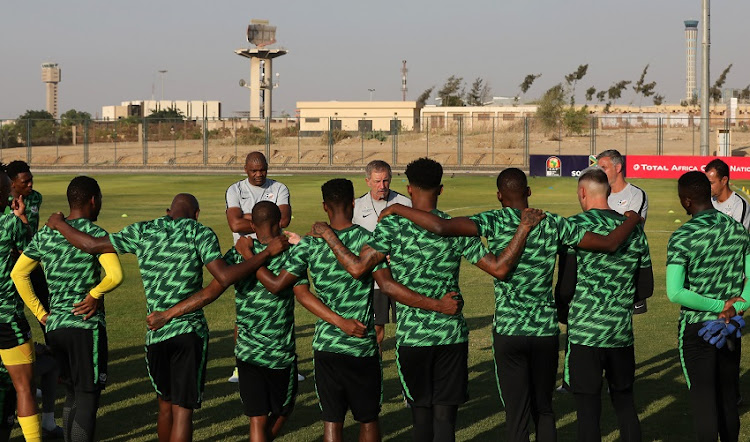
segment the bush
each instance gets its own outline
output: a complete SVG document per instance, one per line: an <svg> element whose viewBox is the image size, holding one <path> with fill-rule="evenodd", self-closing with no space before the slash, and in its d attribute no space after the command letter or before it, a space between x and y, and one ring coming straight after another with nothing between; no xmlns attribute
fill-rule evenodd
<svg viewBox="0 0 750 442"><path fill-rule="evenodd" d="M352 138L352 135L348 132L338 129L334 129L333 131L326 133L322 133L321 140L322 144L327 145L329 144L329 139L332 144L336 144L346 139Z"/></svg>
<svg viewBox="0 0 750 442"><path fill-rule="evenodd" d="M563 114L563 126L566 130L568 134L574 134L579 135L584 133L588 124L588 108L585 106L576 111L572 106L566 109Z"/></svg>
<svg viewBox="0 0 750 442"><path fill-rule="evenodd" d="M368 132L363 134L363 139L368 140L374 139L384 143L387 139L387 135L385 132L378 130L379 131L374 131Z"/></svg>

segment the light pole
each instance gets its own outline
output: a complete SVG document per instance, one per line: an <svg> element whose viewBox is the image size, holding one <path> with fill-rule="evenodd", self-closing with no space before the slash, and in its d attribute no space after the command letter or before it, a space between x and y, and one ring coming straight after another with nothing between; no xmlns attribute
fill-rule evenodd
<svg viewBox="0 0 750 442"><path fill-rule="evenodd" d="M709 98L710 52L710 0L702 0L703 23L702 24L702 67L701 90L701 101L700 150L701 156L709 156L709 150L710 125Z"/></svg>
<svg viewBox="0 0 750 442"><path fill-rule="evenodd" d="M374 88L368 88L369 94L369 100L372 101L373 97L373 92L374 94L375 90Z"/></svg>
<svg viewBox="0 0 750 442"><path fill-rule="evenodd" d="M164 74L168 72L167 70L159 70L158 72L160 73L161 81L161 101L163 101L164 95Z"/></svg>

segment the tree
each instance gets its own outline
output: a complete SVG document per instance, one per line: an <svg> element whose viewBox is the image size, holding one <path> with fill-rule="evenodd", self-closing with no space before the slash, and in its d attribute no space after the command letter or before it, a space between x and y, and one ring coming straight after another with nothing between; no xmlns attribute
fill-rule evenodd
<svg viewBox="0 0 750 442"><path fill-rule="evenodd" d="M433 91L435 87L436 86L431 86L419 95L416 101L416 104L417 108L423 108L428 100Z"/></svg>
<svg viewBox="0 0 750 442"><path fill-rule="evenodd" d="M473 83L469 92L467 95L467 104L471 106L482 106L491 96L491 88L488 83L478 76Z"/></svg>
<svg viewBox="0 0 750 442"><path fill-rule="evenodd" d="M31 138L31 144L36 145L46 145L55 144L59 135L58 127L57 123L52 114L44 110L28 110L18 117L14 126L18 137L21 139L23 144L29 144L29 135Z"/></svg>
<svg viewBox="0 0 750 442"><path fill-rule="evenodd" d="M27 110L24 114L20 115L17 120L32 120L33 125L33 121L44 120L55 120L52 114L45 110Z"/></svg>
<svg viewBox="0 0 750 442"><path fill-rule="evenodd" d="M175 107L169 107L169 108L158 110L159 111L154 110L145 118L153 120L158 120L177 119L184 120L185 118L183 113Z"/></svg>
<svg viewBox="0 0 750 442"><path fill-rule="evenodd" d="M731 62L722 72L714 84L709 90L709 95L712 100L716 103L720 101L722 97L722 93L721 89L726 81L726 78L732 66Z"/></svg>
<svg viewBox="0 0 750 442"><path fill-rule="evenodd" d="M594 96L595 95L597 91L595 87L590 87L586 90L586 94L585 96L586 102L592 101Z"/></svg>
<svg viewBox="0 0 750 442"><path fill-rule="evenodd" d="M61 115L61 125L66 126L82 124L86 121L91 121L91 114L87 112L82 111L78 111L74 109L71 109Z"/></svg>
<svg viewBox="0 0 750 442"><path fill-rule="evenodd" d="M606 98L607 91L603 90L602 90L597 93L596 92L596 97L599 102L604 102Z"/></svg>
<svg viewBox="0 0 750 442"><path fill-rule="evenodd" d="M464 97L464 93L463 78L451 75L443 86L438 92L438 96L441 100L441 106L465 106Z"/></svg>
<svg viewBox="0 0 750 442"><path fill-rule="evenodd" d="M657 83L653 81L646 84L645 79L649 67L648 63L644 68L640 77L638 81L634 84L633 89L636 94L640 95L644 98L647 98L655 94L654 89ZM641 105L641 99L639 99L639 109ZM663 101L663 96L661 96L661 100ZM654 99L656 102L656 95Z"/></svg>
<svg viewBox="0 0 750 442"><path fill-rule="evenodd" d="M659 106L663 104L664 98L665 97L659 94L655 94L653 98L653 102L655 106Z"/></svg>
<svg viewBox="0 0 750 442"><path fill-rule="evenodd" d="M750 100L750 84L740 91L739 98L741 100L746 101Z"/></svg>
<svg viewBox="0 0 750 442"><path fill-rule="evenodd" d="M588 67L588 63L584 65L579 65L577 70L565 76L565 80L569 90L570 100L570 105L574 107L575 101L575 90L577 82L579 81L586 75Z"/></svg>
<svg viewBox="0 0 750 442"><path fill-rule="evenodd" d="M632 82L630 81L623 80L613 84L606 92L607 98L610 100L605 104L604 113L609 112L611 105L615 103L621 97L622 93L627 87Z"/></svg>
<svg viewBox="0 0 750 442"><path fill-rule="evenodd" d="M519 102L519 95L524 95L530 88L536 79L542 76L541 72L540 74L530 74L526 75L523 81L519 86L521 91L522 92L514 97L514 102Z"/></svg>
<svg viewBox="0 0 750 442"><path fill-rule="evenodd" d="M536 115L542 126L546 132L556 130L560 122L566 101L565 90L561 82L546 91L539 101Z"/></svg>

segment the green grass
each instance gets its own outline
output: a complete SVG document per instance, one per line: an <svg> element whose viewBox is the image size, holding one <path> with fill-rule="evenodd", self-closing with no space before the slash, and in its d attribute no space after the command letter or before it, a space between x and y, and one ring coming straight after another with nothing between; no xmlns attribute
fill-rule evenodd
<svg viewBox="0 0 750 442"><path fill-rule="evenodd" d="M642 423L645 440L692 440L692 419L676 350L678 307L667 300L663 283L668 236L687 218L676 197L676 183L672 180L633 180L648 192L651 206L646 227L654 265L656 287L646 315L636 316L636 403ZM155 440L157 410L155 396L147 377L144 360L144 345L146 307L135 257L122 257L126 279L122 286L107 297L109 345L109 385L103 395L98 416L97 439L110 441ZM195 193L201 204L200 221L216 230L224 250L232 244L224 213L224 191L241 176L236 176L98 175L104 196L103 209L98 224L109 231L117 231L128 224L161 216L177 192ZM491 326L494 302L491 278L466 262L462 267L461 285L466 301L465 313L470 329L470 400L459 411L458 440L504 440L504 415L497 392L491 348ZM195 440L247 440L248 419L243 415L236 384L226 383L234 365L232 333L234 322L234 296L231 289L206 309L211 334L204 406L195 413ZM309 377L301 383L297 404L280 441L320 441L323 432L312 377L311 343L314 317L298 305L296 312L297 349L301 372ZM454 216L467 215L497 207L495 177L468 177L445 178L439 207ZM384 398L381 421L384 440L409 440L410 414L402 403L394 359L394 326L387 327L384 360ZM305 234L314 221L326 219L321 207L320 185L333 176L275 176L290 187L294 215L290 230ZM575 180L568 178L532 178L532 206L567 216L580 211L575 194ZM45 196L41 212L42 223L53 211L68 212L64 194L71 175L38 175L34 187ZM554 400L560 441L575 440L575 410L571 395L555 395ZM605 440L617 440L616 422L607 398L603 396L602 432ZM750 440L748 407L742 410L743 431L739 440ZM750 398L746 351L742 361L744 396ZM345 430L345 440L356 440L357 428L349 415ZM362 176L352 176L358 196L367 191ZM404 176L395 176L392 188L405 193Z"/></svg>

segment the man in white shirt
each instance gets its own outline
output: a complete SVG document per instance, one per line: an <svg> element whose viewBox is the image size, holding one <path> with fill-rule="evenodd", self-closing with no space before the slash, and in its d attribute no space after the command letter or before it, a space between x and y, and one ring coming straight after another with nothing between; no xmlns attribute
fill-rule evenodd
<svg viewBox="0 0 750 442"><path fill-rule="evenodd" d="M611 192L608 198L608 204L610 208L621 214L631 210L639 214L645 224L647 216L648 206L648 198L646 192L640 188L630 183L625 180L624 160L619 151L612 149L601 152L597 157L598 166L606 173L611 188ZM633 314L640 314L647 312L647 305L646 300L635 303Z"/></svg>
<svg viewBox="0 0 750 442"><path fill-rule="evenodd" d="M251 212L255 204L260 201L270 201L276 204L281 212L280 226L285 229L291 221L292 211L289 199L289 190L284 184L267 178L268 164L262 152L252 152L247 155L244 169L248 177L231 185L226 192L226 216L231 231L232 229L235 245L240 236L250 235L255 239L255 234L251 224L252 217Z"/></svg>
<svg viewBox="0 0 750 442"><path fill-rule="evenodd" d="M407 197L390 189L392 174L390 165L386 162L381 160L372 160L365 168L366 176L365 180L370 191L355 200L353 223L360 225L370 231L374 231L380 214L386 207L396 203L411 207L411 200ZM374 321L378 345L382 352L382 342L384 337L385 323L396 322L396 303L381 292L375 283L373 298ZM389 309L393 318L389 321Z"/></svg>
<svg viewBox="0 0 750 442"><path fill-rule="evenodd" d="M742 224L746 229L750 229L750 206L745 198L739 194L731 190L729 182L729 166L722 159L714 159L707 164L705 168L705 173L708 178L711 185L712 203L714 208L719 211L723 212Z"/></svg>

